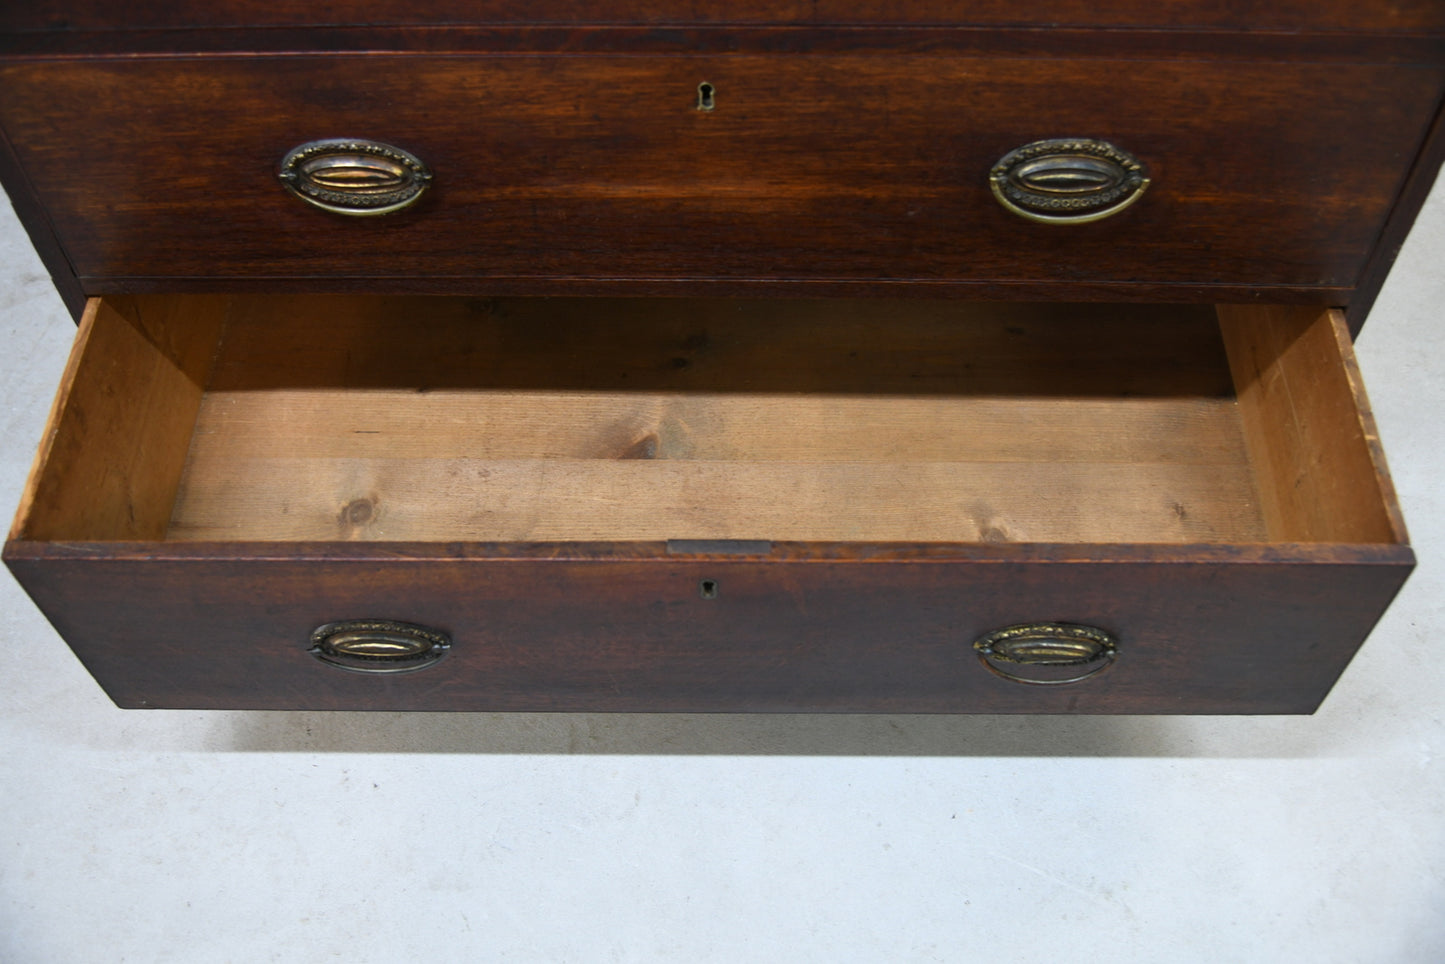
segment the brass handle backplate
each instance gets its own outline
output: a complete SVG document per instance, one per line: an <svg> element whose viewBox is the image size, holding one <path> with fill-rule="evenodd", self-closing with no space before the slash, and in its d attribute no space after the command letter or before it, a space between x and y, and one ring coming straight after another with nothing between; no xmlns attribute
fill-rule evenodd
<svg viewBox="0 0 1445 964"><path fill-rule="evenodd" d="M441 631L413 624L388 620L365 619L327 623L312 632L310 654L325 663L350 671L375 674L391 674L412 672L432 666L447 653L451 645L450 636Z"/></svg>
<svg viewBox="0 0 1445 964"><path fill-rule="evenodd" d="M432 173L422 161L407 151L379 142L361 139L331 139L308 142L291 149L281 161L278 177L288 191L316 207L335 213L358 216L380 215L398 211L416 202L432 181Z"/></svg>
<svg viewBox="0 0 1445 964"><path fill-rule="evenodd" d="M1008 210L1028 220L1045 223L1072 224L1092 222L1117 214L1139 200L1151 182L1141 160L1105 141L1080 138L1038 140L1008 153L994 165L988 178L995 198Z"/></svg>
<svg viewBox="0 0 1445 964"><path fill-rule="evenodd" d="M1096 675L1112 665L1118 654L1117 642L1113 635L1100 628L1069 623L1045 622L1012 626L985 634L975 641L974 649L983 665L996 675L1015 682L1033 685L1059 685L1080 682ZM1075 671L1076 667L1090 667L1082 673Z"/></svg>

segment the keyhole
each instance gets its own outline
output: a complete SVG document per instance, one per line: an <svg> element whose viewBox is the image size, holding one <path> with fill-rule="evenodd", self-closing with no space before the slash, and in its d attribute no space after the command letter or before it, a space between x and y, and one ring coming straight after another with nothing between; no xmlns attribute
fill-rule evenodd
<svg viewBox="0 0 1445 964"><path fill-rule="evenodd" d="M711 83L703 82L698 85L698 98L697 109L701 111L712 111L715 107L715 88Z"/></svg>
<svg viewBox="0 0 1445 964"><path fill-rule="evenodd" d="M713 599L717 597L718 593L718 585L716 581L711 579L705 579L700 582L699 590L701 598L706 599Z"/></svg>

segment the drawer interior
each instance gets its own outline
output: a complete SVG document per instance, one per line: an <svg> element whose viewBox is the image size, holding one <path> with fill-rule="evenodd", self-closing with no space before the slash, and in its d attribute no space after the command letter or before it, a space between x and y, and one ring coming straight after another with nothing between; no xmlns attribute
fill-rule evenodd
<svg viewBox="0 0 1445 964"><path fill-rule="evenodd" d="M12 537L41 541L346 541L545 542L725 539L821 542L1168 543L1403 542L1405 538L1338 313L1320 309L787 300L386 298L338 296L155 296L92 300Z"/></svg>

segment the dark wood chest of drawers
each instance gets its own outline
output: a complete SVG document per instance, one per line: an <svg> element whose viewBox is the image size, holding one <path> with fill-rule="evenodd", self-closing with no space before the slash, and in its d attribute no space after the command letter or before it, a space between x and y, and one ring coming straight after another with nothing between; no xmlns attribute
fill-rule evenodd
<svg viewBox="0 0 1445 964"><path fill-rule="evenodd" d="M81 330L5 554L9 567L117 704L142 707L963 712L1310 712L1324 697L1414 565L1350 346L1445 153L1445 8L1432 0L1391 3L1055 3L733 4L713 11L651 0L569 3L139 4L56 1L0 13L0 176Z"/></svg>

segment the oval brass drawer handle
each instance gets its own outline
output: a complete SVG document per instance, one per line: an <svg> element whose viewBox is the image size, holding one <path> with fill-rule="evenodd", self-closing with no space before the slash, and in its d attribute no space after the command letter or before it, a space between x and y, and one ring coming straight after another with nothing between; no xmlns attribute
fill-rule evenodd
<svg viewBox="0 0 1445 964"><path fill-rule="evenodd" d="M1015 682L1033 685L1059 685L1080 682L1096 675L1112 665L1118 654L1117 643L1113 635L1099 628L1067 623L1047 622L1012 626L985 634L974 642L974 649L983 665L996 675ZM1055 676L1050 673L1061 667L1090 667L1086 672ZM1028 668L1019 672L1010 671L1001 664Z"/></svg>
<svg viewBox="0 0 1445 964"><path fill-rule="evenodd" d="M365 619L328 623L313 630L309 653L324 663L355 672L385 674L413 672L433 665L447 653L451 645L450 637L444 632L413 624L388 620Z"/></svg>
<svg viewBox="0 0 1445 964"><path fill-rule="evenodd" d="M318 208L340 214L360 216L382 215L400 210L416 202L432 181L432 173L422 161L405 150L375 141L359 139L332 139L308 142L291 149L281 161L278 177L289 192Z"/></svg>
<svg viewBox="0 0 1445 964"><path fill-rule="evenodd" d="M1134 156L1105 141L1077 138L1038 140L1008 153L994 165L988 178L995 198L1007 209L1023 218L1044 223L1085 223L1109 217L1129 207L1143 195L1151 181L1143 164Z"/></svg>

